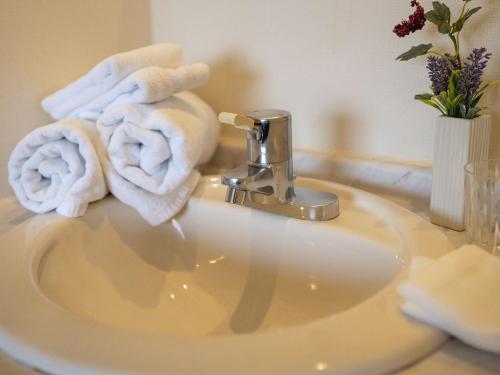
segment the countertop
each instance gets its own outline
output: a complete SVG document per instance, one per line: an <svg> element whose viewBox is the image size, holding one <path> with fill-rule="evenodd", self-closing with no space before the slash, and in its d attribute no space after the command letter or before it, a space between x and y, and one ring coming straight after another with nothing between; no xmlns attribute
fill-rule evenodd
<svg viewBox="0 0 500 375"><path fill-rule="evenodd" d="M304 150L294 150L293 166L295 175L322 179L340 183L358 188L376 194L407 209L429 221L430 217L429 206L432 183L432 168L428 165L421 165L400 163L396 161L365 158L339 153L323 153ZM500 355L477 350L454 339L449 339L441 348L425 358L398 371L397 375L439 375L443 374L464 375L495 375L500 374ZM245 163L246 153L244 139L223 139L211 163L202 168L203 174L221 174L223 171ZM464 244L466 240L464 232L458 232L437 226L435 227L440 230L447 236L454 245L458 247Z"/></svg>
<svg viewBox="0 0 500 375"><path fill-rule="evenodd" d="M294 159L295 174L303 176L319 178L341 183L369 191L404 207L429 221L429 201L431 186L431 170L428 166L399 164L392 162L369 159L351 158L343 156L328 154L311 153L301 151L295 152ZM482 351L477 350L454 339L449 339L441 348L425 358L398 371L398 375L438 375L443 374L466 375L492 375L500 374L500 356ZM222 141L218 150L211 163L202 168L203 174L219 174L224 170L242 164L245 159L245 153L244 144L239 140L226 140ZM0 375L32 375L41 373L16 362L0 352ZM436 226L440 230L458 247L466 242L464 232L457 232Z"/></svg>
<svg viewBox="0 0 500 375"><path fill-rule="evenodd" d="M495 375L500 374L500 355L477 350L455 339L451 338L441 348L419 362L410 365L396 373L399 375L442 375L446 374L461 375ZM429 220L428 200L417 201L408 197L404 197L392 194L385 194L379 191L378 194L388 200L392 201ZM435 227L440 230L458 247L466 242L466 240L464 232L458 232L437 226Z"/></svg>

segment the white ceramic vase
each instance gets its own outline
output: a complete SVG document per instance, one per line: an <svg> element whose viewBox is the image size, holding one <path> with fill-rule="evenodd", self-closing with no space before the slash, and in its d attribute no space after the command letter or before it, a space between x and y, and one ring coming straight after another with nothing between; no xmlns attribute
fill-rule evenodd
<svg viewBox="0 0 500 375"><path fill-rule="evenodd" d="M464 165L470 162L488 159L491 125L489 116L483 116L470 120L442 116L437 119L435 135L431 203L431 222L458 231L464 231Z"/></svg>

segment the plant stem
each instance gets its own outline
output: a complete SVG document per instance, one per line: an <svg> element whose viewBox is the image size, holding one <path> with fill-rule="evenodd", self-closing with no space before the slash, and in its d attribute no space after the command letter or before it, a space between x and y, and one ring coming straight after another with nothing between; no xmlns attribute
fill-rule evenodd
<svg viewBox="0 0 500 375"><path fill-rule="evenodd" d="M431 54L439 56L443 58L448 58L448 57L441 53L436 51L431 50L427 52L427 54Z"/></svg>
<svg viewBox="0 0 500 375"><path fill-rule="evenodd" d="M455 53L454 59L458 62L460 68L462 67L460 55L460 43L458 39L451 33L448 34L452 42L454 47Z"/></svg>
<svg viewBox="0 0 500 375"><path fill-rule="evenodd" d="M460 68L462 67L462 63L460 55L460 31L457 32L455 48L456 48L456 57ZM458 19L461 19L463 16L465 12L465 7L466 9L467 2L464 2L464 4L461 10L461 11L460 15Z"/></svg>

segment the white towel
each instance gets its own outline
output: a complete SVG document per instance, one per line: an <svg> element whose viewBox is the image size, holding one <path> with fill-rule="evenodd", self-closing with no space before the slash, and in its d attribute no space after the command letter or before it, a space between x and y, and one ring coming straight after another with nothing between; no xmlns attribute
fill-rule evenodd
<svg viewBox="0 0 500 375"><path fill-rule="evenodd" d="M107 189L96 149L100 144L97 130L94 123L75 119L61 121L35 129L21 140L14 149L8 162L9 182L21 204L27 209L37 213L43 213L56 209L59 214L69 217L76 217L84 214L89 203L103 198L107 193Z"/></svg>
<svg viewBox="0 0 500 375"><path fill-rule="evenodd" d="M149 67L136 71L125 78L109 91L97 97L88 103L73 110L67 117L82 118L96 120L108 106L129 103L154 103L165 99L173 94L181 91L190 90L202 85L208 80L209 74L209 67L203 63L197 63L173 69L156 67Z"/></svg>
<svg viewBox="0 0 500 375"><path fill-rule="evenodd" d="M467 245L451 252L435 261L430 262L419 270L404 283L398 287L398 291L406 301L402 306L402 311L412 317L442 330L479 349L500 353L500 259L473 245Z"/></svg>
<svg viewBox="0 0 500 375"><path fill-rule="evenodd" d="M181 64L182 54L180 47L174 44L156 44L153 45L113 55L103 60L82 77L62 89L47 97L42 102L42 107L55 119L62 119L68 115L77 108L87 103L110 90L124 78L131 73L149 66L154 66L168 68L176 68Z"/></svg>
<svg viewBox="0 0 500 375"><path fill-rule="evenodd" d="M214 152L217 145L219 126L215 113L208 105L194 94L189 92L183 92L174 95L164 101L153 104L130 104L114 106L107 109L98 120L97 127L107 152L102 163L110 190L119 200L133 207L152 225L157 225L169 219L177 213L187 201L196 184L199 175L193 168L208 161Z"/></svg>

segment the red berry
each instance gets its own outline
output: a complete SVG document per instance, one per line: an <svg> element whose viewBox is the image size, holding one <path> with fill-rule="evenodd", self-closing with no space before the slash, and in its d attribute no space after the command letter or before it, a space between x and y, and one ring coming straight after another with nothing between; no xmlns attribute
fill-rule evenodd
<svg viewBox="0 0 500 375"><path fill-rule="evenodd" d="M418 30L421 30L424 26L426 21L423 7L416 0L412 0L410 4L412 7L416 7L414 13L409 16L407 21L403 21L399 24L394 27L393 32L399 37L403 37Z"/></svg>

